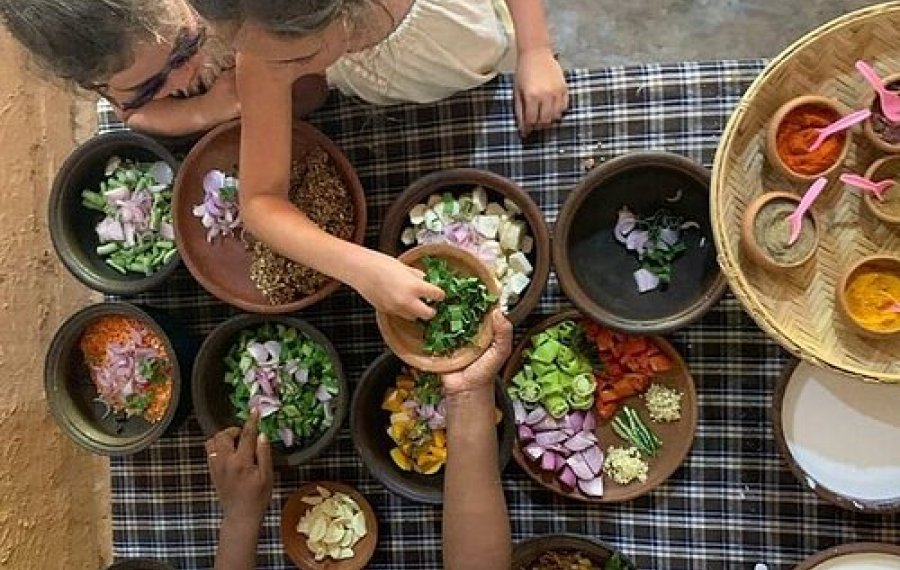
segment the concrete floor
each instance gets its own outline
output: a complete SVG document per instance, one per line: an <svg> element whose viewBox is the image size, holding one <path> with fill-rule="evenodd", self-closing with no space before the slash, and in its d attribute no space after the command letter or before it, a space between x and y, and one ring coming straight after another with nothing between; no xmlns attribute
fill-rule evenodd
<svg viewBox="0 0 900 570"><path fill-rule="evenodd" d="M844 13L877 3L863 0L625 0L546 0L554 38L565 65L571 67L598 67L634 63L669 62L733 58L770 57L810 30Z"/></svg>

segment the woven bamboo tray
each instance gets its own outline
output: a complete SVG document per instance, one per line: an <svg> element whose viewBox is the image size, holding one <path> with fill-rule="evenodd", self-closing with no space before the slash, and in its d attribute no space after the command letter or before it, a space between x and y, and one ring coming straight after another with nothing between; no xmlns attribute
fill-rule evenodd
<svg viewBox="0 0 900 570"><path fill-rule="evenodd" d="M866 212L861 196L835 180L814 205L824 226L816 261L805 272L776 274L756 267L742 254L739 227L745 207L760 194L776 189L801 193L806 189L802 184L792 183L773 170L764 157L765 128L778 107L793 97L814 93L832 97L854 110L863 107L871 90L853 66L858 58L870 61L883 76L900 70L900 2L891 2L860 10L838 19L805 36L773 60L747 91L726 127L716 157L712 179L711 210L714 236L719 253L719 262L735 294L760 327L792 353L815 364L867 379L900 383L900 339L876 341L860 338L845 325L835 307L835 284L854 261L875 253L900 253L900 230L892 230ZM844 170L862 173L879 155L857 127L853 132L851 149Z"/></svg>

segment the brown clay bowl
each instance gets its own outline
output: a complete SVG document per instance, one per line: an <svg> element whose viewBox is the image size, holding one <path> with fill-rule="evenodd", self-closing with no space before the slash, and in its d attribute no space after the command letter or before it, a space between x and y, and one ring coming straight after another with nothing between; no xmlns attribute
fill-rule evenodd
<svg viewBox="0 0 900 570"><path fill-rule="evenodd" d="M840 545L820 552L806 559L793 569L798 570L848 570L865 567L880 567L878 566L871 566L872 562L881 563L884 568L900 567L900 545L870 542L862 542Z"/></svg>
<svg viewBox="0 0 900 570"><path fill-rule="evenodd" d="M337 482L319 481L305 484L289 497L283 508L281 519L281 536L284 550L292 562L301 570L363 570L374 553L378 538L378 523L372 506L360 492L350 486ZM321 561L316 561L313 554L306 545L306 537L296 530L298 523L311 507L301 501L303 497L317 494L316 487L322 487L330 491L343 493L351 497L358 505L362 511L366 521L367 535L358 542L354 548L354 558L338 561L327 557Z"/></svg>
<svg viewBox="0 0 900 570"><path fill-rule="evenodd" d="M888 156L875 161L866 172L866 178L876 181L892 178L898 182L885 193L885 200L900 200L900 156ZM897 214L893 214L885 210L880 202L870 193L866 192L863 199L866 206L873 215L882 221L889 224L900 224L900 207Z"/></svg>
<svg viewBox="0 0 900 570"><path fill-rule="evenodd" d="M173 217L179 251L192 276L208 291L221 300L249 312L270 314L296 312L319 302L340 288L340 282L332 280L316 293L287 304L271 305L250 279L251 252L239 236L217 238L211 243L207 242L205 229L192 212L193 207L203 201L203 177L213 168L227 172L237 170L240 144L240 121L233 121L222 125L211 131L188 154L176 179L173 201ZM299 160L318 145L329 154L351 195L356 216L356 226L352 239L353 243L362 244L366 228L366 204L364 192L352 166L337 146L322 133L307 123L296 121L293 127L293 159Z"/></svg>
<svg viewBox="0 0 900 570"><path fill-rule="evenodd" d="M527 569L546 553L562 551L566 552L575 551L580 553L598 567L603 569L609 559L617 552L613 547L592 538L568 534L559 534L534 537L517 544L513 549L511 566L512 570ZM627 565L626 568L635 569L634 564L626 557L620 553Z"/></svg>
<svg viewBox="0 0 900 570"><path fill-rule="evenodd" d="M838 282L836 292L837 305L841 314L849 326L859 334L863 336L875 339L882 339L894 337L900 332L900 325L895 329L887 331L876 330L860 322L850 311L846 291L853 278L863 270L877 270L900 275L900 257L882 254L866 257L852 266L846 271Z"/></svg>
<svg viewBox="0 0 900 570"><path fill-rule="evenodd" d="M413 368L424 371L443 374L463 369L474 361L488 349L493 337L493 331L489 312L485 317L471 345L460 348L448 356L431 356L423 350L423 329L420 323L378 311L376 315L376 322L386 344L396 356ZM426 257L435 257L447 260L451 268L466 276L476 276L484 282L489 292L495 295L499 293L499 288L491 270L474 256L459 248L446 244L434 244L414 248L403 253L398 259L402 262L412 267L423 269L422 260Z"/></svg>
<svg viewBox="0 0 900 570"><path fill-rule="evenodd" d="M431 173L415 181L395 199L386 215L380 236L379 249L390 255L395 256L410 248L401 242L401 236L404 229L410 225L408 215L413 206L426 202L431 195L449 193L457 196L479 186L486 190L490 201L502 203L504 198L513 201L521 211L535 243L532 253L527 256L534 269L529 286L523 293L518 302L511 306L507 316L512 323L516 324L524 320L536 307L549 277L551 262L550 235L543 213L526 191L509 179L489 171L470 168L458 168Z"/></svg>
<svg viewBox="0 0 900 570"><path fill-rule="evenodd" d="M587 496L577 489L570 491L562 486L555 475L543 471L538 463L525 456L518 440L513 447L513 459L536 483L561 496L589 503L613 503L626 502L649 493L666 481L683 462L691 449L696 432L698 417L698 401L694 382L686 363L674 347L662 337L650 337L673 362L673 367L668 371L653 377L652 382L675 388L683 393L682 416L679 421L668 423L651 423L647 425L665 442L657 457L651 459L647 480L643 483L635 482L624 486L616 483L604 475L604 495L600 497ZM583 320L587 317L575 310L567 310L545 319L528 330L514 350L506 365L503 374L504 385L510 385L514 376L522 369L524 354L532 336L566 320ZM609 422L598 419L597 436L604 453L609 446L631 446L614 433ZM623 405L627 405L639 411L646 409L639 395L623 400Z"/></svg>
<svg viewBox="0 0 900 570"><path fill-rule="evenodd" d="M106 570L174 570L174 568L168 564L164 562L156 560L140 558L140 559L134 558L136 559L124 559L108 567Z"/></svg>
<svg viewBox="0 0 900 570"><path fill-rule="evenodd" d="M829 177L837 172L843 165L847 157L852 139L847 132L837 136L843 136L843 144L841 152L834 163L823 171L812 174L799 173L789 168L779 155L776 142L778 132L785 117L799 107L811 105L832 110L835 114L835 121L847 113L847 109L840 103L832 99L816 95L805 95L790 100L781 106L773 116L766 131L765 155L770 164L787 178L795 182L810 183L821 177Z"/></svg>
<svg viewBox="0 0 900 570"><path fill-rule="evenodd" d="M761 210L770 203L777 201L788 201L799 206L800 198L795 194L787 192L769 192L760 196L748 205L742 218L741 235L741 243L744 251L753 262L767 269L775 271L798 268L808 264L815 258L821 236L821 225L816 214L813 209L808 210L806 216L810 217L814 226L816 234L816 243L809 253L801 259L792 263L782 263L771 257L756 240L755 233L755 222Z"/></svg>
<svg viewBox="0 0 900 570"><path fill-rule="evenodd" d="M886 153L895 154L900 153L900 143L890 143L885 140L879 134L875 132L872 119L870 118L863 123L863 131L866 137L877 149ZM900 73L896 73L885 78L884 82L894 91L900 89ZM867 99L865 107L871 109L873 112L880 111L880 105L877 94L873 92Z"/></svg>

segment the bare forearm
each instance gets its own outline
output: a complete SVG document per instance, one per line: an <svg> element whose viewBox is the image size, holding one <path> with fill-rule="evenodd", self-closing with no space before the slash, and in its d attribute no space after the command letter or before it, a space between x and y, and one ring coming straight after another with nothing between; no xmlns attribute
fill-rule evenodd
<svg viewBox="0 0 900 570"><path fill-rule="evenodd" d="M549 31L544 4L544 0L506 0L515 26L517 46L519 53L533 49L552 49L552 42Z"/></svg>
<svg viewBox="0 0 900 570"><path fill-rule="evenodd" d="M511 543L509 524L498 465L498 447L494 417L495 410L493 385L487 385L479 389L448 397L447 416L448 460L446 469L443 523L444 529L444 565L447 570L492 570L508 568L510 563Z"/></svg>
<svg viewBox="0 0 900 570"><path fill-rule="evenodd" d="M223 520L220 530L217 551L215 561L215 570L252 570L256 569L258 539L261 521L255 520L233 519L226 516Z"/></svg>
<svg viewBox="0 0 900 570"><path fill-rule="evenodd" d="M152 101L139 109L125 116L125 122L128 127L146 134L168 136L177 136L197 133L211 128L224 121L218 121L219 110L211 108L210 101L203 96L198 96L184 99L169 97Z"/></svg>

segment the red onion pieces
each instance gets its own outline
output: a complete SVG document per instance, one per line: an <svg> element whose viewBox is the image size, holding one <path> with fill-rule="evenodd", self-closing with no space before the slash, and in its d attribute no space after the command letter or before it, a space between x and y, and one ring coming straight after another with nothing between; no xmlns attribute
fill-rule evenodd
<svg viewBox="0 0 900 570"><path fill-rule="evenodd" d="M195 217L199 218L202 224L207 230L207 241L210 242L218 236L232 236L237 228L241 227L237 195L239 184L238 179L227 176L222 171L215 169L208 172L203 180L204 194L204 202L193 207L192 211Z"/></svg>

